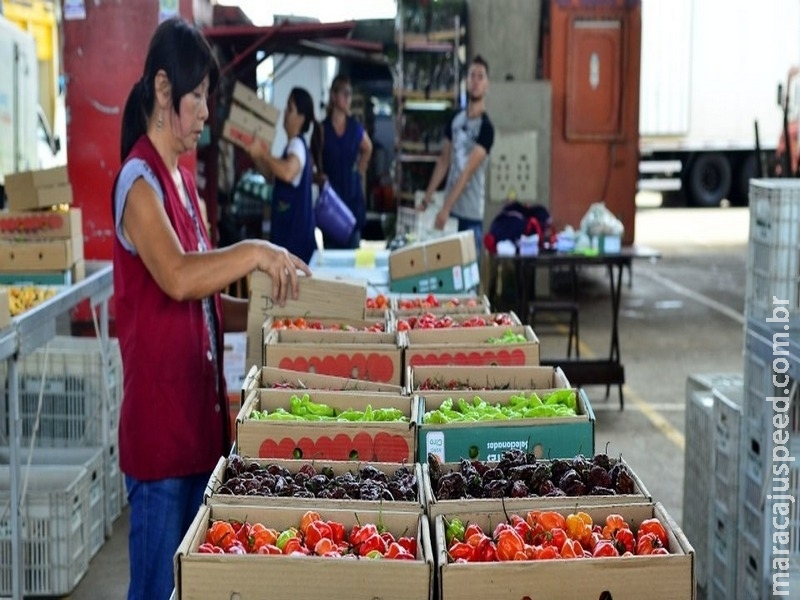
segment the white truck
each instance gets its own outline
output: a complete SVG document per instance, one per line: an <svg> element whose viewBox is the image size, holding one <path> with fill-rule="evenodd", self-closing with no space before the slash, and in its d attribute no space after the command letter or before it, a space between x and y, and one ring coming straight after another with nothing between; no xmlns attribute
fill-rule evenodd
<svg viewBox="0 0 800 600"><path fill-rule="evenodd" d="M769 169L783 129L783 112L776 92L800 57L800 0L771 0L761 3L744 0L644 0L642 4L642 45L641 52L639 189L666 192L682 192L688 203L699 206L717 206L724 197L736 204L746 204L749 179L757 174L756 123L762 156L772 159L760 161Z"/></svg>
<svg viewBox="0 0 800 600"><path fill-rule="evenodd" d="M60 149L59 139L53 136L39 103L38 86L38 68L35 42L33 37L0 15L0 100L0 200L4 199L3 187L6 175L47 166Z"/></svg>

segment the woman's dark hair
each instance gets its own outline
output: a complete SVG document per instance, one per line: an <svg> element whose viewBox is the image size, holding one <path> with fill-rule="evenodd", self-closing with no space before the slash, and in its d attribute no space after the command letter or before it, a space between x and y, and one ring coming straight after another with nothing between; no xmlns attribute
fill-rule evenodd
<svg viewBox="0 0 800 600"><path fill-rule="evenodd" d="M295 105L297 112L304 117L304 122L299 133L303 134L307 133L313 124L310 148L313 162L317 172L322 172L322 163L321 159L322 145L322 129L316 120L314 110L314 103L308 91L301 87L295 87L290 91L289 100Z"/></svg>
<svg viewBox="0 0 800 600"><path fill-rule="evenodd" d="M181 99L184 95L192 91L201 83L205 76L209 76L209 94L215 89L219 75L219 65L207 41L197 28L179 18L171 18L161 23L156 29L150 42L141 80L134 84L126 102L122 120L121 141L121 161L125 160L138 139L146 133L148 119L154 109L155 103L154 78L160 69L164 71L171 85L173 107L178 113Z"/></svg>
<svg viewBox="0 0 800 600"><path fill-rule="evenodd" d="M332 81L330 88L330 92L326 108L326 115L330 117L333 110L333 94L338 93L342 88L351 86L351 81L348 75L340 73L341 74L336 75Z"/></svg>

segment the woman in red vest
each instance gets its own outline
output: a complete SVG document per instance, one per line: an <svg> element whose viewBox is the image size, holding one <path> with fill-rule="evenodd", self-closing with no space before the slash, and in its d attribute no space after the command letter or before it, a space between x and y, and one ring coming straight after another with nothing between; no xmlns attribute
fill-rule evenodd
<svg viewBox="0 0 800 600"><path fill-rule="evenodd" d="M168 600L173 588L173 555L201 504L205 488L217 460L231 449L229 411L222 364L223 332L246 330L247 301L226 296L220 291L257 268L271 276L279 304L298 293L297 269L310 276L307 264L281 247L262 240L247 240L223 249L213 249L203 222L193 174L178 164L180 155L195 150L209 114L206 100L218 81L219 67L207 42L196 28L178 18L159 24L150 42L142 78L134 85L126 103L122 121L121 166L114 185L112 206L116 231L113 256L116 327L122 353L124 386L119 428L119 454L130 503L130 572L129 599Z"/></svg>

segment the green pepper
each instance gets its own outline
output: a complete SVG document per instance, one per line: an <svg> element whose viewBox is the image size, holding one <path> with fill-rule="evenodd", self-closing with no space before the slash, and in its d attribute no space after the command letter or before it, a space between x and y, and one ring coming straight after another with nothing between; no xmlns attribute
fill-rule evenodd
<svg viewBox="0 0 800 600"><path fill-rule="evenodd" d="M351 421L349 422L363 421L364 414L363 412L350 409L342 412L337 415L336 420L341 421Z"/></svg>
<svg viewBox="0 0 800 600"><path fill-rule="evenodd" d="M446 537L446 541L448 548L454 538L462 543L464 541L465 525L459 518L454 518L448 522L446 518L444 520L446 527L445 533Z"/></svg>
<svg viewBox="0 0 800 600"><path fill-rule="evenodd" d="M450 417L446 416L442 411L438 410L434 410L425 413L423 417L423 423L440 424L445 424L451 422Z"/></svg>

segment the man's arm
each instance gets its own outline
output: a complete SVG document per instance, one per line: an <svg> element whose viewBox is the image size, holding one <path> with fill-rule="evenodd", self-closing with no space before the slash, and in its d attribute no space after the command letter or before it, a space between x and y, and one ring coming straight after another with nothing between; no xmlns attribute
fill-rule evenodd
<svg viewBox="0 0 800 600"><path fill-rule="evenodd" d="M445 200L443 208L439 212L436 217L435 226L438 229L443 229L453 207L464 190L469 180L473 175L487 155L487 151L483 146L476 144L468 157L467 163L452 188Z"/></svg>
<svg viewBox="0 0 800 600"><path fill-rule="evenodd" d="M432 195L436 191L443 181L449 169L451 148L451 142L446 137L443 141L442 149L434 168L426 190L423 202L421 208L423 211L431 202Z"/></svg>

